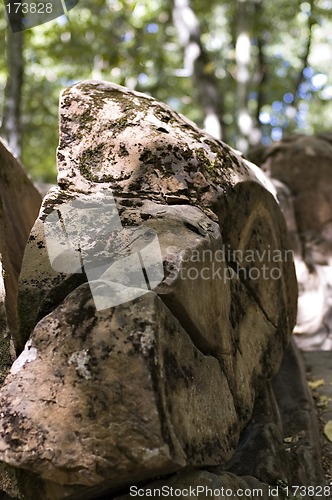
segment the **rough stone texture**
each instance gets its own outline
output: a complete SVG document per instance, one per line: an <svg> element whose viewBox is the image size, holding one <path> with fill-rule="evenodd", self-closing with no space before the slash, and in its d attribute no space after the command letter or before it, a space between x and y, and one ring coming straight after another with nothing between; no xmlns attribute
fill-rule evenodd
<svg viewBox="0 0 332 500"><path fill-rule="evenodd" d="M20 271L24 249L30 230L37 216L41 201L40 197L18 162L6 148L0 139L0 384L1 386L15 357L15 352L13 342L17 327L16 306L18 282L18 276ZM0 464L0 486L13 496L17 495L15 472L5 464Z"/></svg>
<svg viewBox="0 0 332 500"><path fill-rule="evenodd" d="M2 458L8 463L37 472L45 478L62 484L106 487L111 488L153 475L157 469L166 473L188 464L218 463L226 460L235 443L233 427L237 425L236 414L227 380L215 358L204 356L195 348L186 333L153 291L131 302L129 309L127 304L99 312L95 310L89 287L86 283L70 294L57 309L38 324L25 350L13 365L2 394L1 403L2 410L0 450Z"/></svg>
<svg viewBox="0 0 332 500"><path fill-rule="evenodd" d="M178 489L205 487L217 490L214 495L205 490L191 497L196 498L228 498L225 490L229 487L234 493L233 498L244 498L236 494L238 489L248 490L246 498L277 498L281 500L295 497L290 494L293 486L325 486L324 475L322 467L318 420L314 404L308 389L303 362L293 341L287 349L279 372L256 399L254 410L249 424L242 433L237 449L231 460L222 467L214 467L204 471L195 470L177 473L169 478L148 484L132 486L146 491L140 498L157 498L157 494L153 495L153 489L163 487ZM312 496L301 491L301 499L310 500ZM116 498L123 500L134 498L128 493ZM331 495L324 494L324 489L319 496L324 499L329 500ZM185 491L183 495L179 494L178 498L186 498ZM254 489L263 491L255 494ZM311 356L310 352L305 356Z"/></svg>
<svg viewBox="0 0 332 500"><path fill-rule="evenodd" d="M225 190L242 180L256 180L256 176L246 164L242 162L231 148L221 143L199 129L191 122L175 113L167 106L147 96L110 83L87 81L67 89L62 94L60 105L60 123L61 133L58 151L58 184L62 189L92 190L102 183L112 188L114 194L148 196L175 203L200 204L204 206L219 205Z"/></svg>
<svg viewBox="0 0 332 500"><path fill-rule="evenodd" d="M157 292L188 333L201 356L205 353L216 364L209 366L209 384L204 383L204 370L200 366L197 385L203 393L208 390L205 406L190 406L186 401L186 393L181 388L181 398L172 404L169 396L164 398L171 407L182 411L173 425L179 440L185 439L181 449L186 449L187 455L180 460L177 456L172 456L171 469L190 463L210 465L226 461L236 444L240 430L249 418L255 396L265 378L276 372L282 352L283 343L287 341L287 327L277 328L234 273L232 279L211 279L212 272L221 271L223 277L227 262L204 260L204 254L208 249L212 254L222 246L219 225L208 219L201 210L195 207L171 206L157 204L146 200L139 209L124 206L121 212L122 220L140 220L144 229L153 228L158 234L167 275ZM75 292L66 299L62 306L58 305L68 288L63 280L58 287L65 286L59 295L46 294L40 308L41 314L47 314L52 303L54 311L39 322L32 335L33 342L46 329L50 349L64 349L68 359L68 340L59 335L65 328L53 320L66 302L66 308L78 322L82 321L84 307L79 303L80 314L75 315ZM10 391L9 402L13 393L25 401L30 388L35 399L34 380L43 379L51 392L57 391L53 375L65 361L52 357L52 363L48 363L44 353L39 350L40 368L31 380L27 379L26 369L22 370L24 377L14 373L14 381L7 387ZM194 442L193 436L186 438L186 431L181 425L187 414L195 423L190 425L199 435L200 417L208 426L202 425L202 442L210 443L210 429L214 429L222 423L227 426L222 429L214 447L209 445L211 455L202 454L202 447L188 445ZM26 463L27 458L15 451L5 451L5 460L13 465L24 466L41 474L47 479L56 477L55 469L58 458L52 457L49 476L39 465L42 458L37 453L37 463ZM129 311L133 318L133 323L125 321L126 304L118 313L122 320L122 331L133 332L146 320L148 308L144 308L141 317L130 304ZM60 423L64 423L64 430L68 432L69 420L59 413L59 423L54 424L54 414L50 412L51 426L55 433L52 444L66 442ZM167 379L171 384L173 372L177 373L176 364L188 359L188 353L182 353L180 349L174 349L173 357L167 358ZM125 350L124 355L125 373L135 380L134 394L142 398L142 378L138 377ZM117 468L115 478L107 471L107 487L123 484L130 479L130 459L122 478ZM33 421L37 412L32 408L28 416L30 425L39 427L47 418L47 407L42 415L39 410L37 422ZM73 467L81 467L74 458L80 462L82 453L67 446L65 450ZM44 269L43 265L51 269L48 260L42 258L45 247L39 243L39 256L37 260L33 252L31 259ZM166 463L158 463L154 458L152 471L148 470L151 476L168 471ZM80 331L86 336L89 326L83 322L76 327L72 318L68 326L69 332ZM124 432L133 450L137 448L135 437L124 425ZM23 435L19 439L27 441L26 448L31 450L31 443L27 438L31 433L21 425ZM59 382L72 390L72 386L79 387L79 382L68 379ZM115 364L116 382L120 386L124 383L122 373ZM140 478L144 478L144 464L139 468L136 462L133 466ZM16 363L24 361L31 348L30 343ZM107 377L99 373L97 385L106 383ZM85 340L73 350L78 353L84 351ZM21 405L10 408L9 413L22 412ZM47 397L40 391L35 406ZM153 403L143 409L146 414L151 414ZM75 429L83 423L74 420L70 428ZM198 277L193 281L189 277L193 271L198 271ZM114 415L117 430L120 424L117 411ZM68 478L60 476L57 481L68 484ZM179 381L175 380L171 391L176 392ZM26 367L36 371L35 361ZM91 303L91 321L96 321ZM188 397L193 398L192 390L187 386ZM73 401L73 396L64 395L64 400ZM191 379L190 370L184 369L185 375ZM104 326L99 326L103 335L107 335ZM123 440L122 435L117 431L119 443ZM117 349L118 357L123 350L120 345ZM98 430L99 419L92 423ZM98 477L93 477L90 482L98 483ZM197 254L202 255L200 259L190 259ZM109 451L110 444L104 439L104 443ZM94 456L86 468L95 462ZM202 266L209 272L202 274ZM43 321L47 326L40 331ZM30 244L35 244L36 239L31 239ZM44 498L48 489L45 485ZM219 434L214 430L215 439ZM125 449L121 443L121 452ZM157 362L162 362L159 356Z"/></svg>
<svg viewBox="0 0 332 500"><path fill-rule="evenodd" d="M268 484L274 484L282 479L290 485L324 485L324 475L321 459L321 450L318 420L316 410L307 383L303 361L297 347L292 341L286 351L279 372L256 400L253 416L249 424L241 436L240 442L236 452L226 467L231 472L240 475L251 475Z"/></svg>
<svg viewBox="0 0 332 500"><path fill-rule="evenodd" d="M271 179L276 191L276 196L279 202L279 204L287 224L290 246L290 247L294 253L295 259L302 259L302 244L298 229L296 217L294 209L293 197L290 188L277 179Z"/></svg>
<svg viewBox="0 0 332 500"><path fill-rule="evenodd" d="M316 263L321 252L321 258L325 261L327 251L331 254L332 246L332 207L330 201L330 196L332 185L332 172L331 168L332 142L327 141L325 137L315 136L294 135L272 146L266 150L261 166L266 171L274 178L278 179L290 188L293 196L295 213L301 239L307 242L311 242L317 238L321 239L317 248L312 250L318 254L314 258Z"/></svg>
<svg viewBox="0 0 332 500"><path fill-rule="evenodd" d="M262 258L258 266L260 270L267 259L266 246L273 251L287 248L288 242L283 219L272 196L262 187L250 165L246 164L230 147L214 139L172 111L166 106L146 96L106 82L85 82L64 90L60 104L60 143L58 151L59 186L65 188L49 194L44 200L40 222L58 204L72 199L79 190L88 193L111 189L119 206L138 206L146 197L164 205L174 204L193 205L199 206L212 221L219 222L224 248L231 250L252 251L257 261L257 255ZM39 221L32 232L21 279L20 307L21 331L21 349L29 336L35 323L40 300L38 288L53 289L55 285L68 278L50 269L45 270L47 257L42 225ZM285 280L254 280L252 288L258 287L258 298L264 303L266 285L278 288L280 309L278 318L271 318L273 322L286 321L288 330L292 328L296 291L291 258L285 262L267 263L282 269ZM266 314L278 315L272 303ZM43 269L36 270L35 260L42 261ZM25 305L32 311L31 319L26 318ZM289 314L283 314L285 306L289 307ZM243 210L238 218L233 211ZM236 229L232 230L234 220L238 220ZM233 261L233 267L244 263ZM30 268L34 275L30 277Z"/></svg>
<svg viewBox="0 0 332 500"><path fill-rule="evenodd" d="M14 336L17 327L16 308L18 281L25 246L29 233L34 222L37 217L41 201L41 197L24 172L21 166L6 148L0 140L0 249L2 264L2 275L4 279L5 293L5 303L8 326Z"/></svg>
<svg viewBox="0 0 332 500"><path fill-rule="evenodd" d="M324 473L322 468L320 438L317 414L307 382L303 360L298 349L293 344L285 353L278 376L274 378L272 382L276 400L280 410L283 427L283 436L289 463L288 473L289 477L289 483L294 484L298 481L307 486L324 484Z"/></svg>
<svg viewBox="0 0 332 500"><path fill-rule="evenodd" d="M16 340L18 350L24 349L0 393L0 459L39 476L38 488L23 487L25 498L49 500L64 498L87 498L192 465L202 467L225 463L236 446L240 432L249 420L257 394L278 369L295 321L297 290L293 262L284 251L288 244L285 222L274 198L263 186L251 165L246 163L228 146L215 140L165 106L148 97L105 82L84 82L64 91L60 105L60 143L58 151L59 186L44 197L40 216L33 229L25 253L20 282L19 305L20 333ZM85 206L105 200L110 190L114 195L122 226L111 246L115 256L108 275L98 276L97 286L108 288L111 296L124 293L123 270L115 265L118 257L128 256L132 250L125 242L136 229L155 231L159 240L165 276L153 292L110 309L97 312L90 295L87 275L52 269L47 253L45 231L48 216L76 201ZM86 274L93 259L105 266L110 243L103 233L104 217L98 214L99 232L81 229L77 219L74 246L79 249ZM70 262L70 251L65 249L62 262Z"/></svg>
<svg viewBox="0 0 332 500"><path fill-rule="evenodd" d="M298 335L297 340L302 349L321 349L330 350L332 346L332 206L331 201L332 179L331 159L332 155L332 134L326 133L313 136L294 135L270 146L255 152L252 157L269 175L278 180L276 186L281 206L284 212L291 237L292 247L296 255L295 262L299 288L298 316L295 331Z"/></svg>

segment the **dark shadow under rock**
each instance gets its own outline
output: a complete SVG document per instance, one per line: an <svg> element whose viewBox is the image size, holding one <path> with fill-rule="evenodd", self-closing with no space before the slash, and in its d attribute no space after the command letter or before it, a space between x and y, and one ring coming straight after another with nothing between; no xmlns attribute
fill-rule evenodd
<svg viewBox="0 0 332 500"><path fill-rule="evenodd" d="M141 498L150 498L154 490L162 487L183 490L200 487L212 489L213 493L209 498L221 500L227 498L227 488L234 492L234 499L241 498L235 493L242 488L247 489L248 497L253 500L257 498L286 500L290 498L299 498L294 494L296 486L303 486L300 498L309 500L313 498L308 487L316 487L318 497L327 500L331 497L326 494L328 487L324 490L325 481L322 463L318 421L315 406L308 387L302 357L292 340L287 349L279 372L265 388L256 400L251 422L242 433L236 452L226 466L209 468L208 470L191 470L183 471L166 479L143 485L140 490ZM203 490L194 498L207 498L207 489ZM126 500L132 497L128 493L116 499ZM138 491L137 486L133 486L131 493ZM187 498L184 493L177 498Z"/></svg>
<svg viewBox="0 0 332 500"><path fill-rule="evenodd" d="M321 458L321 451L318 419L314 403L307 384L303 362L300 353L292 341L286 351L279 372L256 400L255 406L251 422L243 432L236 452L226 468L230 472L240 475L251 475L262 481L272 484L315 486L324 486L324 475Z"/></svg>
<svg viewBox="0 0 332 500"><path fill-rule="evenodd" d="M319 416L321 431L322 460L325 471L326 481L332 484L332 443L327 437L325 433L327 427L332 420L332 359L330 351L313 351L302 353L308 373L307 374Z"/></svg>

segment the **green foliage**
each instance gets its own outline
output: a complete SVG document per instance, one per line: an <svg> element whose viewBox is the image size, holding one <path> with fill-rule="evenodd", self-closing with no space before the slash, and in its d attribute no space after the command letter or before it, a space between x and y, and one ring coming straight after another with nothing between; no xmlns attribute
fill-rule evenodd
<svg viewBox="0 0 332 500"><path fill-rule="evenodd" d="M25 50L26 70L23 94L23 162L35 178L51 181L55 178L55 152L58 140L58 100L61 89L75 82L90 78L109 80L150 94L167 103L201 125L204 119L191 78L183 72L183 54L172 19L172 1L166 0L80 0L79 4L65 16L29 30L25 34ZM257 100L260 95L263 140L267 142L280 136L281 131L299 130L311 133L332 127L331 99L332 93L330 61L332 57L331 36L332 28L332 0L318 0L314 2L314 11L310 13L310 3L302 0L248 0L248 28L252 46L250 66L251 77L248 107L254 117L257 113ZM219 89L225 103L225 120L230 143L235 145L237 130L235 123L237 102L236 93L237 73L235 53L237 18L237 2L228 0L211 0L207 9L205 0L192 0L192 6L201 23L202 43L210 59L205 70L216 75ZM299 89L295 86L303 69L303 61L308 39L308 23L310 14L313 25L311 51L306 72ZM0 58L0 94L2 98L6 77L6 64L4 58ZM3 3L0 3L0 40L5 46L5 16ZM263 49L266 77L262 82L259 74L259 42ZM291 96L296 99L296 107L291 102Z"/></svg>

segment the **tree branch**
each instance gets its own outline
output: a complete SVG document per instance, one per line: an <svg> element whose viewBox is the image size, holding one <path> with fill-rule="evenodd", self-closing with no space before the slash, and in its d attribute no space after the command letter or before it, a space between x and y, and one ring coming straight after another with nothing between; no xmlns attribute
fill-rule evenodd
<svg viewBox="0 0 332 500"><path fill-rule="evenodd" d="M250 25L249 0L237 0L237 14L236 37L235 51L236 57L236 72L237 116L238 139L237 144L238 149L245 153L248 150L249 142L253 127L253 121L248 109L248 94L250 78L251 44L249 31Z"/></svg>
<svg viewBox="0 0 332 500"><path fill-rule="evenodd" d="M173 0L173 19L181 44L184 49L184 65L187 75L193 77L194 83L198 94L198 98L204 112L205 118L204 125L207 132L216 137L225 140L224 109L221 92L219 91L217 78L214 73L207 71L209 60L201 41L200 26L199 21L191 5L190 0Z"/></svg>
<svg viewBox="0 0 332 500"><path fill-rule="evenodd" d="M293 107L297 108L296 107L299 99L299 90L300 86L304 80L304 70L308 65L308 61L310 54L312 43L312 29L315 23L313 14L314 8L314 0L309 0L310 8L310 13L308 17L308 35L305 50L301 59L302 60L301 69L295 82L295 87Z"/></svg>
<svg viewBox="0 0 332 500"><path fill-rule="evenodd" d="M258 51L257 58L257 69L255 77L255 81L257 88L257 102L256 107L255 118L257 123L257 127L260 128L260 123L259 119L261 110L265 103L265 90L264 88L268 77L266 60L264 50L264 42L262 32L259 30L257 30L257 47ZM258 21L262 18L262 0L259 0L254 3L255 9L255 19Z"/></svg>
<svg viewBox="0 0 332 500"><path fill-rule="evenodd" d="M7 29L7 57L8 75L4 95L3 117L1 127L1 134L8 144L15 156L19 158L21 155L21 143L22 139L21 122L21 110L22 92L24 69L23 46L23 33L21 30L21 16L18 12L17 19L11 19L12 30L8 22Z"/></svg>

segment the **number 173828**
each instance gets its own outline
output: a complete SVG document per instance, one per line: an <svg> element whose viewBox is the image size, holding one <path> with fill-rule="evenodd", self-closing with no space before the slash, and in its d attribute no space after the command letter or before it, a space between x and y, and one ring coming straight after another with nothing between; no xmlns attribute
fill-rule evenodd
<svg viewBox="0 0 332 500"><path fill-rule="evenodd" d="M47 13L48 14L52 13L52 8L53 6L51 2L45 3L30 3L12 2L6 4L8 14L15 14L19 13L26 14L43 14Z"/></svg>

